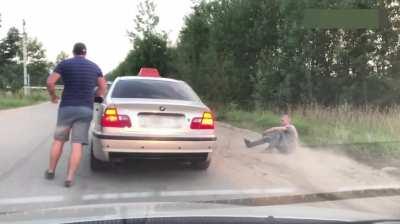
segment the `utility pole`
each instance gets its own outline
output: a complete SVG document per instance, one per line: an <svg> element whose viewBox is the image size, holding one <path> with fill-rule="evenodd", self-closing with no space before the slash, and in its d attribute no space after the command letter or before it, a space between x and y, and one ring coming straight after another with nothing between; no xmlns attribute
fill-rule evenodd
<svg viewBox="0 0 400 224"><path fill-rule="evenodd" d="M27 37L25 27L26 24L24 19L23 21L23 34L22 41L23 65L24 84L24 94L25 96L30 95L30 88L29 90L30 84L30 79L29 75L27 71Z"/></svg>

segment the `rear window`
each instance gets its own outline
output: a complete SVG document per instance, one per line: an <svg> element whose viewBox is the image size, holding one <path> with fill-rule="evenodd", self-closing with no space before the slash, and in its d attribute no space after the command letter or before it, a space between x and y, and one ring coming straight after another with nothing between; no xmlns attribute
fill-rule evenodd
<svg viewBox="0 0 400 224"><path fill-rule="evenodd" d="M187 101L200 101L199 97L196 94L186 83L180 82L176 82L156 80L147 80L136 79L132 80L119 80L116 84L113 90L111 97L116 98L138 98L161 99L182 100Z"/></svg>

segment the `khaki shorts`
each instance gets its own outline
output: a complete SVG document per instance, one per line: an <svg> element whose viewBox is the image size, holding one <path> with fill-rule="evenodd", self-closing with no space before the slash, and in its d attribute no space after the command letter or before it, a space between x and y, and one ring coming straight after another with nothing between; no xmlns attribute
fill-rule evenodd
<svg viewBox="0 0 400 224"><path fill-rule="evenodd" d="M92 108L81 106L66 106L59 108L58 113L57 124L54 136L54 140L64 141L64 142L69 140L71 135L71 143L80 143L84 145L88 145L88 133L93 114Z"/></svg>

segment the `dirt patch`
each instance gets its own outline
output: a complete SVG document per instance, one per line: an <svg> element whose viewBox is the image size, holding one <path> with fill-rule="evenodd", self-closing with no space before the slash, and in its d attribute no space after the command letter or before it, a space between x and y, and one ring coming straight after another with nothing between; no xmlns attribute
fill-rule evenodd
<svg viewBox="0 0 400 224"><path fill-rule="evenodd" d="M345 145L319 146L310 146L304 145L300 151L303 153L310 153L314 155L307 155L313 157L317 154L325 153L342 157L348 158L372 168L378 170L380 170L395 177L400 180L400 155L392 154L383 154L377 151L365 150L353 150ZM243 135L252 137L252 139L258 138L260 136L258 134L252 131L245 129L237 128L228 124L224 123L219 123L225 128L227 128L235 132L239 132Z"/></svg>
<svg viewBox="0 0 400 224"><path fill-rule="evenodd" d="M342 147L320 148L311 148L311 150L318 151L324 151L347 157L352 159L358 162L379 170L383 171L396 177L400 179L400 155L385 155L374 151L348 150Z"/></svg>
<svg viewBox="0 0 400 224"><path fill-rule="evenodd" d="M265 146L256 147L253 149L247 149L244 145L243 138L247 137L251 139L255 139L260 137L260 135L249 130L237 128L223 123L219 136L224 136L219 140L224 150L219 152L223 156L232 160L236 160L237 164L243 166L247 169L251 169L258 174L266 171L269 175L264 175L266 179L280 179L278 181L288 181L296 186L297 188L306 189L306 191L317 191L336 190L340 188L359 186L384 185L397 184L399 179L393 176L395 168L384 162L379 163L370 158L370 160L375 162L374 166L368 162L367 157L359 157L355 160L356 155L351 155L332 149L311 149L307 147L301 147L292 154L286 155L275 153L268 153L264 150ZM387 167L393 167L390 169L383 169Z"/></svg>
<svg viewBox="0 0 400 224"><path fill-rule="evenodd" d="M259 134L249 130L237 128L227 124L218 123L218 138L217 163L222 163L224 168L234 170L237 174L235 181L249 188L260 187L294 188L297 192L305 194L310 193L314 193L363 189L396 187L400 186L400 179L391 174L395 168L375 167L368 164L366 160L359 162L343 152L339 153L332 149L312 149L305 147L301 147L293 153L288 155L276 153L267 153L264 146L247 149L244 144L243 138L255 139L260 137ZM344 207L355 210L386 214L388 212L398 215L398 209L400 206L400 201L394 201L389 198L382 198L374 199L374 203L366 204L359 201L344 201L340 202L340 208ZM249 173L253 175L242 176ZM332 204L333 207L338 204Z"/></svg>

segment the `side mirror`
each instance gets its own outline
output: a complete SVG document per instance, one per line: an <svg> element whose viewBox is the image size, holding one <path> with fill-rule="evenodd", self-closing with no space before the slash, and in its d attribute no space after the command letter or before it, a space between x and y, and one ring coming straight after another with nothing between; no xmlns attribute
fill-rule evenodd
<svg viewBox="0 0 400 224"><path fill-rule="evenodd" d="M103 97L96 96L94 99L94 102L97 103L103 103L104 100Z"/></svg>

